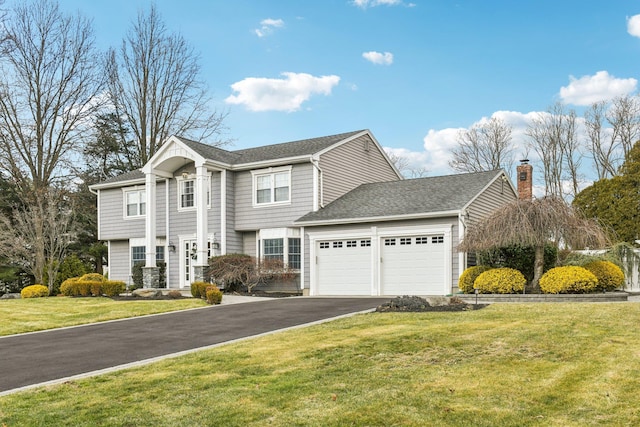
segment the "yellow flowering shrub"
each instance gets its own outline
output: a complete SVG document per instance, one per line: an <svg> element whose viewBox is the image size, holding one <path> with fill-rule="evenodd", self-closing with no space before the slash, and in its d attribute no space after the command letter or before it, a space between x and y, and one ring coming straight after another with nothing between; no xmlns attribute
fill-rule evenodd
<svg viewBox="0 0 640 427"><path fill-rule="evenodd" d="M624 287L625 281L624 273L620 267L612 262L602 260L604 261L591 261L583 267L595 275L598 280L596 291L612 291L616 289Z"/></svg>
<svg viewBox="0 0 640 427"><path fill-rule="evenodd" d="M67 279L61 284L60 289L61 294L68 296L99 296L103 295L110 296L115 296L126 291L126 284L122 281L115 281L107 280L103 275L95 273L90 273L79 277L75 277Z"/></svg>
<svg viewBox="0 0 640 427"><path fill-rule="evenodd" d="M219 288L214 285L210 285L206 287L206 300L208 304L220 304L222 299L223 295Z"/></svg>
<svg viewBox="0 0 640 427"><path fill-rule="evenodd" d="M48 287L40 284L31 285L26 287L21 290L21 298L29 298L48 297L49 293Z"/></svg>
<svg viewBox="0 0 640 427"><path fill-rule="evenodd" d="M75 296L76 288L77 288L76 284L79 279L79 277L73 277L67 279L63 281L60 287L60 293L65 296Z"/></svg>
<svg viewBox="0 0 640 427"><path fill-rule="evenodd" d="M596 276L588 270L582 267L576 266L563 266L551 269L542 276L539 282L540 288L543 293L559 294L560 293L587 293L596 291L598 284L598 280Z"/></svg>
<svg viewBox="0 0 640 427"><path fill-rule="evenodd" d="M459 278L458 283L458 287L461 292L466 293L474 293L474 282L479 275L486 271L490 270L491 267L483 265L479 265L465 269Z"/></svg>
<svg viewBox="0 0 640 427"><path fill-rule="evenodd" d="M520 271L510 268L497 268L495 269L487 270L479 275L474 282L474 286L478 289L479 293L491 293L500 294L521 293L524 289L526 282L524 275Z"/></svg>

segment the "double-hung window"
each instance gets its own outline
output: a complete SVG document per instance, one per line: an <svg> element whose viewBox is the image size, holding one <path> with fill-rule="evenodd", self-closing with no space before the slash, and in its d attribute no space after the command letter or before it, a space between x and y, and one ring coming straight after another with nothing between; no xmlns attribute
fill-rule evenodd
<svg viewBox="0 0 640 427"><path fill-rule="evenodd" d="M132 190L127 190L124 192L125 210L125 217L129 218L134 217L140 217L146 215L146 194L144 189L134 189Z"/></svg>
<svg viewBox="0 0 640 427"><path fill-rule="evenodd" d="M187 178L177 178L178 194L178 210L194 210L197 205L197 180L191 175ZM211 184L211 176L209 176L206 181L207 203L207 207L211 208L211 196L210 192Z"/></svg>
<svg viewBox="0 0 640 427"><path fill-rule="evenodd" d="M290 202L291 188L291 167L277 168L252 172L254 180L254 205L263 206L273 204L286 204Z"/></svg>
<svg viewBox="0 0 640 427"><path fill-rule="evenodd" d="M185 180L180 182L180 208L189 208L195 206L195 180Z"/></svg>

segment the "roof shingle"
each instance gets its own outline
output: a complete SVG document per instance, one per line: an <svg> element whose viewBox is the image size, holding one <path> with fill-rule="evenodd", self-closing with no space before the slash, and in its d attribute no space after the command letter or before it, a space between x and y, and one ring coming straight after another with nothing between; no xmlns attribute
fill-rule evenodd
<svg viewBox="0 0 640 427"><path fill-rule="evenodd" d="M423 214L460 210L487 186L502 170L442 176L364 184L356 188L337 199L318 211L307 214L297 220L298 223L311 222L333 222L342 220Z"/></svg>

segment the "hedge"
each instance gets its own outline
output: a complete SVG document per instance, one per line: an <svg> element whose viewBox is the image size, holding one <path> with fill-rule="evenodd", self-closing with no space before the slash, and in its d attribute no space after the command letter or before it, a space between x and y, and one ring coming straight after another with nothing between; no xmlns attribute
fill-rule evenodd
<svg viewBox="0 0 640 427"><path fill-rule="evenodd" d="M31 285L26 287L21 290L21 298L32 298L47 297L49 294L49 289L45 286L40 284Z"/></svg>
<svg viewBox="0 0 640 427"><path fill-rule="evenodd" d="M576 266L563 266L561 267L556 267L546 272L541 278L539 282L540 288L543 293L557 294L564 293L587 293L596 291L598 284L598 280L596 276L588 270L582 267Z"/></svg>
<svg viewBox="0 0 640 427"><path fill-rule="evenodd" d="M520 271L510 268L495 268L482 273L474 280L474 287L478 289L479 293L509 294L512 293L521 293L524 289L526 282L524 275Z"/></svg>

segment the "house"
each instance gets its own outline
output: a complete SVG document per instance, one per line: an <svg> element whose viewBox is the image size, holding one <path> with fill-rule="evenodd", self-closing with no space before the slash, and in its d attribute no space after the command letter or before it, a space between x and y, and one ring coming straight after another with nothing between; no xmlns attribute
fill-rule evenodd
<svg viewBox="0 0 640 427"><path fill-rule="evenodd" d="M202 278L210 256L232 253L244 253L261 258L278 258L300 272L298 279L284 290L314 295L345 295L448 294L456 290L457 278L466 265L466 255L454 250L468 222L478 219L517 197L516 192L503 170L450 176L404 180L370 131L361 130L336 135L233 151L229 151L175 136L171 136L143 168L102 182L91 187L98 195L98 236L108 244L110 278L130 283L133 265L143 264L144 287L157 287L160 281L160 264L166 265L165 287L181 289Z"/></svg>

